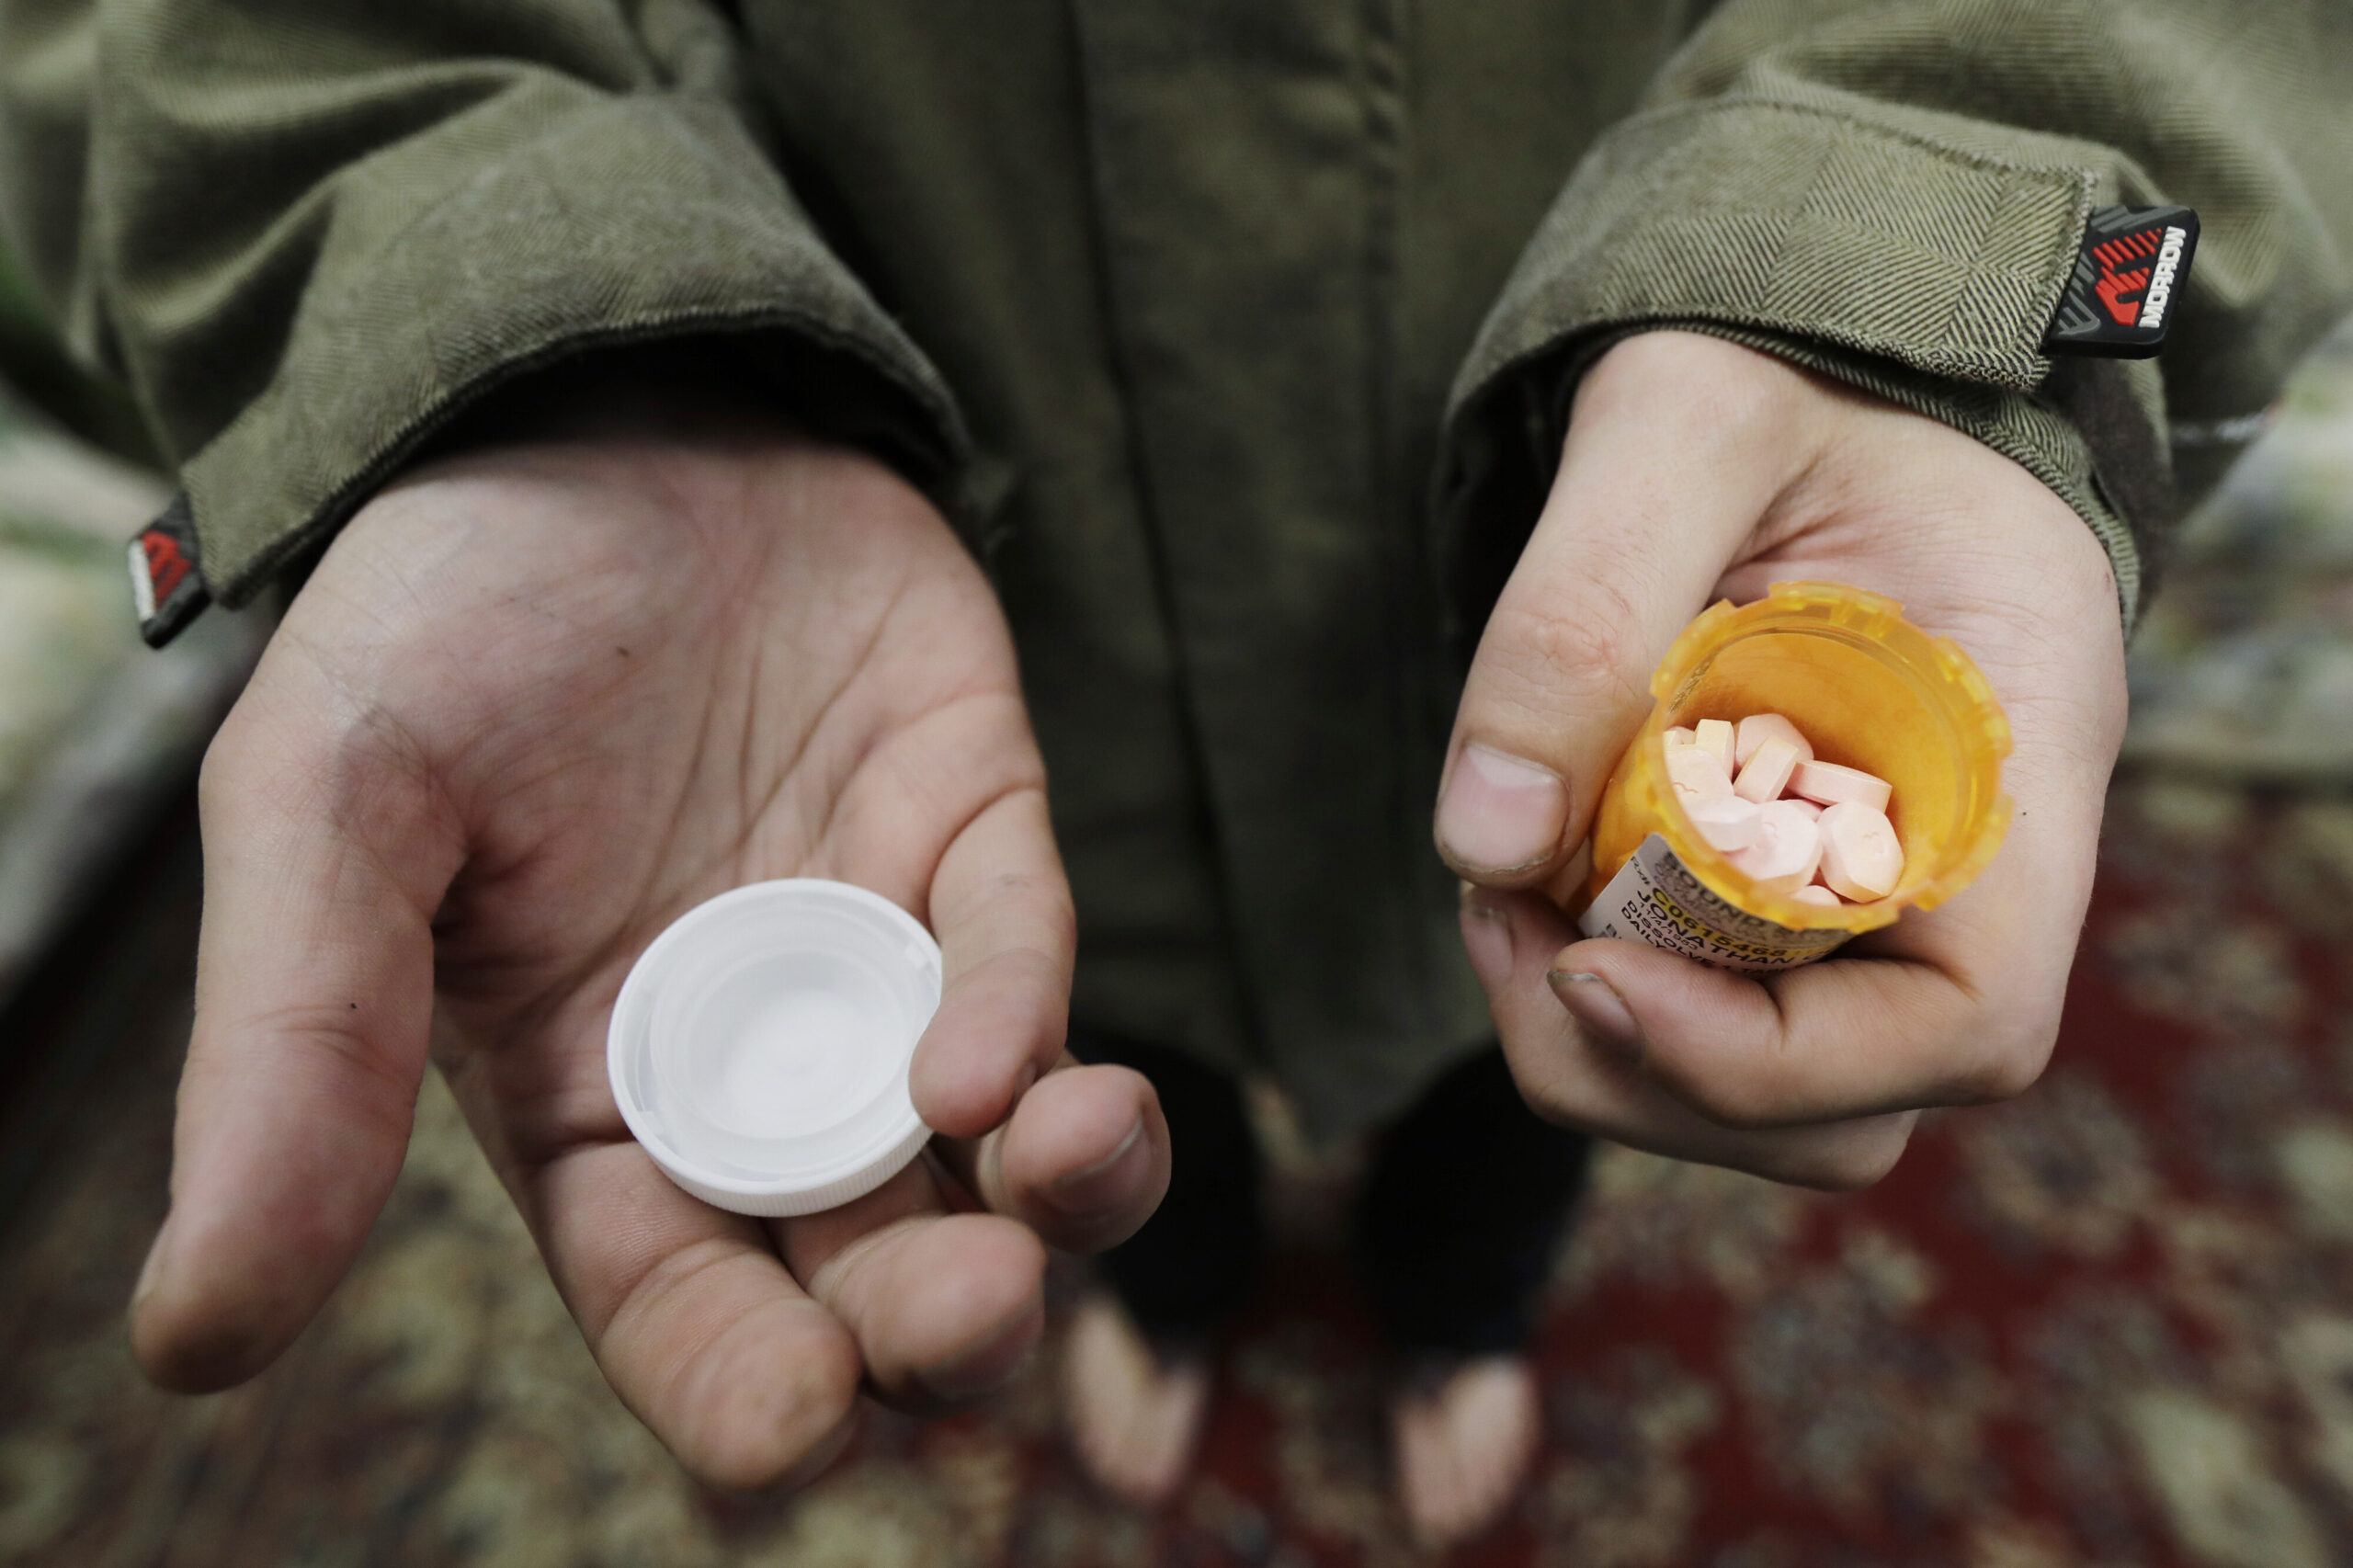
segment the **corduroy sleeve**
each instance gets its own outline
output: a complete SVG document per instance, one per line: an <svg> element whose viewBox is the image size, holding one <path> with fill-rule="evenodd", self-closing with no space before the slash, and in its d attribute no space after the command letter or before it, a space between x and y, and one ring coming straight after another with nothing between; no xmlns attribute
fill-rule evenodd
<svg viewBox="0 0 2353 1568"><path fill-rule="evenodd" d="M733 29L700 0L0 0L0 222L51 299L74 348L128 382L182 483L210 593L234 605L340 523L391 471L471 399L519 373L597 346L724 333L796 409L837 415L945 501L964 449L960 415L933 366L824 244L760 143L740 88Z"/></svg>
<svg viewBox="0 0 2353 1568"><path fill-rule="evenodd" d="M1667 64L1639 111L1601 139L1571 176L1491 312L1455 384L1438 496L1444 520L1469 556L1495 562L1517 545L1474 537L1488 518L1533 516L1556 461L1575 377L1599 348L1631 330L1672 324L1729 336L1885 395L1974 435L2036 473L2081 515L2109 549L2131 625L2182 495L2219 476L2215 448L2251 432L2297 358L2353 301L2353 9L2294 0L1726 0ZM2203 221L2194 270L2160 360L2052 360L2040 347L2092 209L2109 203L2188 205Z"/></svg>

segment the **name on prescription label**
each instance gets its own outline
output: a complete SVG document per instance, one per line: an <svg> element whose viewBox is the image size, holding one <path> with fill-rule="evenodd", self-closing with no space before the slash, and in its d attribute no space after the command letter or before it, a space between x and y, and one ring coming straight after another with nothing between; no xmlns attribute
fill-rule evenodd
<svg viewBox="0 0 2353 1568"><path fill-rule="evenodd" d="M1733 905L1693 875L1660 835L1654 834L1631 856L1577 922L1586 937L1634 939L1719 967L1753 972L1792 967L1823 958L1850 935L1836 929L1792 929Z"/></svg>

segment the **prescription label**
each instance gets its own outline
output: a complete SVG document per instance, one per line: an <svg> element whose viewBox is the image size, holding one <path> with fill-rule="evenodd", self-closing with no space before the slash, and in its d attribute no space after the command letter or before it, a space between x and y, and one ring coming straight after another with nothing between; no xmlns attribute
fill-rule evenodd
<svg viewBox="0 0 2353 1568"><path fill-rule="evenodd" d="M1792 929L1733 905L1693 875L1660 835L1653 834L1637 848L1580 918L1579 928L1586 937L1627 938L1683 954L1719 968L1755 972L1794 967L1824 957L1851 934L1837 929Z"/></svg>

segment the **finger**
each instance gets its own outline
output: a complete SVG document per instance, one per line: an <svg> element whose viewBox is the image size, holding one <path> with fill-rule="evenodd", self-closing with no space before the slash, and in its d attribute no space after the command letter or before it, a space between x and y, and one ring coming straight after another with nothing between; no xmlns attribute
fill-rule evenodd
<svg viewBox="0 0 2353 1568"><path fill-rule="evenodd" d="M1462 920L1466 948L1483 986L1513 1076L1533 1108L1549 1119L1656 1153L1744 1170L1779 1181L1836 1190L1869 1186L1892 1168L1909 1138L1915 1113L1895 1113L1802 1127L1747 1130L1726 1127L1691 1108L1648 1076L1639 1060L1596 1037L1562 1003L1547 978L1554 957L1575 933L1555 907L1536 893L1475 890L1465 899ZM1685 962L1690 975L1704 977L1711 972Z"/></svg>
<svg viewBox="0 0 2353 1568"><path fill-rule="evenodd" d="M1734 346L1681 333L1649 333L1605 355L1582 383L1552 493L1486 625L1461 699L1437 814L1439 852L1462 877L1485 885L1527 886L1545 882L1585 835L1603 784L1652 705L1646 682L1677 633L1706 603L1726 564L1798 466L1802 451L1796 374Z"/></svg>
<svg viewBox="0 0 2353 1568"><path fill-rule="evenodd" d="M754 1488L789 1483L811 1475L839 1450L852 1431L861 1369L859 1350L847 1327L795 1283L757 1221L710 1208L676 1187L632 1141L580 1145L538 1170L522 1192L551 1272L608 1381L625 1403L698 1479L718 1487Z"/></svg>
<svg viewBox="0 0 2353 1568"><path fill-rule="evenodd" d="M946 963L940 1006L918 1044L910 1073L910 1091L919 1114L933 1130L951 1137L976 1137L1005 1121L1020 1092L1057 1063L1066 1031L1075 933L1068 890L1052 841L1042 790L1026 788L999 798L967 825L942 855L930 889L929 911Z"/></svg>
<svg viewBox="0 0 2353 1568"><path fill-rule="evenodd" d="M1021 1220L1054 1247L1094 1254L1125 1240L1143 1224L1166 1193L1172 1157L1169 1131L1154 1089L1140 1073L1116 1065L1081 1066L1065 1052L1061 1065L1023 1094L1007 1123L977 1140L938 1140L933 1151L988 1209Z"/></svg>
<svg viewBox="0 0 2353 1568"><path fill-rule="evenodd" d="M1725 1127L1752 1129L1806 1123L1923 1105L1967 1103L2017 1091L2000 1082L2013 1053L1983 1038L1983 1005L1933 963L1903 958L1843 957L1766 979L1726 973L1630 941L1575 942L1554 956L1549 979L1561 1004L1579 1020L1587 1038L1664 1087L1698 1113Z"/></svg>
<svg viewBox="0 0 2353 1568"><path fill-rule="evenodd" d="M1092 1251L1133 1233L1156 1207L1168 1181L1168 1137L1154 1093L1141 1076L1122 1069L1074 1067L1064 1051L1075 937L1068 888L1053 846L1042 791L1025 790L1007 794L979 815L946 850L933 881L929 907L947 968L940 1008L918 1046L910 1078L911 1095L926 1122L942 1135L941 1156L991 1209L1029 1223L1049 1244Z"/></svg>
<svg viewBox="0 0 2353 1568"><path fill-rule="evenodd" d="M160 1384L190 1392L228 1386L267 1367L313 1315L349 1266L389 1192L404 1153L426 1051L432 1000L432 915L461 857L458 834L426 783L421 760L367 716L353 716L332 684L283 631L208 754L199 790L206 883L193 1034L178 1095L170 1210L133 1295L131 1340L141 1366Z"/></svg>
<svg viewBox="0 0 2353 1568"><path fill-rule="evenodd" d="M1036 1236L1015 1221L983 1213L947 1214L932 1172L919 1161L870 1194L826 1213L769 1222L779 1250L791 1271L855 1338L874 1391L896 1404L920 1410L953 1406L991 1391L1013 1374L1043 1335L1045 1251Z"/></svg>

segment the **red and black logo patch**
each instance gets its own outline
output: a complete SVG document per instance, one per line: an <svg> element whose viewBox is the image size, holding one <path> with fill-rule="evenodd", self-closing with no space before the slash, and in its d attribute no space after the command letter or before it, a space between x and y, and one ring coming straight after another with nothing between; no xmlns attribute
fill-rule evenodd
<svg viewBox="0 0 2353 1568"><path fill-rule="evenodd" d="M2046 353L2147 358L2160 351L2176 308L2186 288L2199 233L2198 218L2188 208L2110 206L2095 210L2089 217L2073 273L2063 292L2043 345Z"/></svg>
<svg viewBox="0 0 2353 1568"><path fill-rule="evenodd" d="M130 543L127 561L142 637L151 647L162 648L210 602L198 566L198 546L190 506L184 494Z"/></svg>

